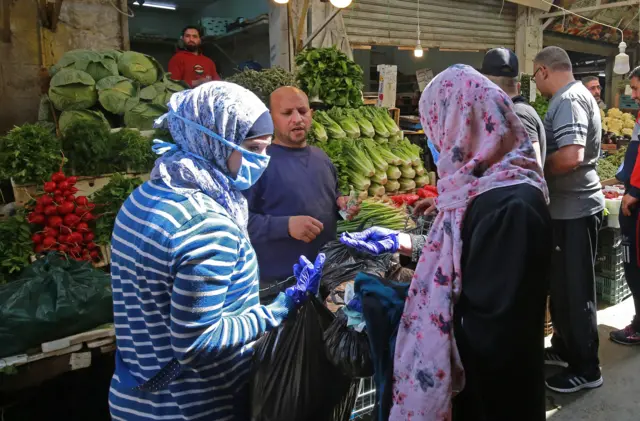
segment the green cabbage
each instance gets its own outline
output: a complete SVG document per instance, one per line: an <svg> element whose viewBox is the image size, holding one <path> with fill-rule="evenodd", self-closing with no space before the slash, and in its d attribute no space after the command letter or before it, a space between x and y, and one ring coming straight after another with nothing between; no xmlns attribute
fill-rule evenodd
<svg viewBox="0 0 640 421"><path fill-rule="evenodd" d="M400 183L396 180L389 180L387 184L384 186L387 193L394 193L400 190Z"/></svg>
<svg viewBox="0 0 640 421"><path fill-rule="evenodd" d="M139 91L139 84L124 77L120 76L110 76L99 81L96 86L98 93L100 103L104 109L114 114L121 115L135 107L140 102Z"/></svg>
<svg viewBox="0 0 640 421"><path fill-rule="evenodd" d="M407 191L412 190L416 188L416 184L413 179L408 179L402 178L398 180L400 184L400 190L403 191Z"/></svg>
<svg viewBox="0 0 640 421"><path fill-rule="evenodd" d="M385 187L381 185L374 182L373 182L369 188L368 191L368 195L371 197L378 196L382 196L386 193Z"/></svg>
<svg viewBox="0 0 640 421"><path fill-rule="evenodd" d="M386 173L389 180L396 180L400 178L401 178L402 174L400 170L397 166L389 166Z"/></svg>
<svg viewBox="0 0 640 421"><path fill-rule="evenodd" d="M139 82L144 86L151 85L158 81L160 77L164 73L159 63L152 57L133 51L125 51L118 61L118 69L121 75Z"/></svg>
<svg viewBox="0 0 640 421"><path fill-rule="evenodd" d="M61 132L63 135L68 127L80 121L94 121L104 123L107 128L111 128L108 122L104 116L100 111L86 110L70 110L62 112L58 120L58 124Z"/></svg>
<svg viewBox="0 0 640 421"><path fill-rule="evenodd" d="M167 106L170 101L171 97L175 92L179 92L189 88L184 82L171 80L166 73L162 80L144 88L140 92L140 96L142 100L148 101L156 105Z"/></svg>
<svg viewBox="0 0 640 421"><path fill-rule="evenodd" d="M385 185L388 181L387 175L385 171L376 171L376 173L371 177L371 181L372 183L376 183L380 185Z"/></svg>
<svg viewBox="0 0 640 421"><path fill-rule="evenodd" d="M316 120L312 120L310 134L311 138L319 142L323 143L328 141L328 136L324 126L317 121Z"/></svg>
<svg viewBox="0 0 640 421"><path fill-rule="evenodd" d="M323 125L330 139L343 139L347 137L347 135L344 131L339 124L329 117L325 111L316 111L314 114L314 119L318 122Z"/></svg>
<svg viewBox="0 0 640 421"><path fill-rule="evenodd" d="M52 78L50 82L49 97L55 108L61 111L72 110L80 110L90 108L97 102L98 96L95 87L95 81L88 73L70 68L64 68L57 72Z"/></svg>
<svg viewBox="0 0 640 421"><path fill-rule="evenodd" d="M421 175L416 177L414 180L414 183L415 181L417 187L422 187L430 184L430 178L429 176L425 174L426 175Z"/></svg>
<svg viewBox="0 0 640 421"><path fill-rule="evenodd" d="M167 112L167 108L154 104L140 103L130 110L126 111L124 115L124 121L127 128L136 128L140 130L149 130L153 129L155 120Z"/></svg>
<svg viewBox="0 0 640 421"><path fill-rule="evenodd" d="M106 77L118 75L118 67L116 59L110 54L105 54L91 50L78 49L69 51L63 55L61 59L49 70L52 77L62 69L68 68L83 71L87 73L97 82Z"/></svg>

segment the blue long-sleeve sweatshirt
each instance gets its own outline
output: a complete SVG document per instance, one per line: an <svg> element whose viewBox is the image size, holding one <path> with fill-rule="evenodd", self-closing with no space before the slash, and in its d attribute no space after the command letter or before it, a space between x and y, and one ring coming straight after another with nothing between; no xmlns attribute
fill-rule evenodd
<svg viewBox="0 0 640 421"><path fill-rule="evenodd" d="M278 325L294 305L291 300L282 293L271 306L261 306L259 302L257 260L251 244L226 211L211 198L198 191L184 195L173 192L164 183L151 181L141 185L125 202L116 219L112 240L112 279L117 350L116 367L109 393L109 404L112 419L117 421L172 420L248 421L250 408L248 385L253 341L266 331ZM134 388L146 383L169 364L177 362L182 370L177 378L156 391L141 391Z"/></svg>
<svg viewBox="0 0 640 421"><path fill-rule="evenodd" d="M267 151L271 158L268 168L258 181L246 194L248 200L250 216L249 223L249 235L258 257L261 287L286 279L293 274L293 266L302 254L313 261L323 245L336 238L338 220L339 216L337 202L339 195L337 177L335 168L329 158L321 149L311 146L299 149L288 148L280 145L271 145ZM324 230L314 241L308 244L290 237L288 229L290 216L311 216L324 224Z"/></svg>

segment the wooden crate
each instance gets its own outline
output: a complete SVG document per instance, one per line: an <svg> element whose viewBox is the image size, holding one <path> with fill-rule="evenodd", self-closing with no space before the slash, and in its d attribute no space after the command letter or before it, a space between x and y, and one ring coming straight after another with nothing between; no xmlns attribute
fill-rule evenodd
<svg viewBox="0 0 640 421"><path fill-rule="evenodd" d="M89 177L78 177L78 180L75 186L78 190L75 196L89 196L102 188L108 184L113 173L104 175ZM18 185L11 179L16 205L22 207L32 199L39 195L43 194L42 185L34 184L28 184ZM131 178L137 177L140 178L144 181L148 181L150 177L150 173L129 173L125 176Z"/></svg>
<svg viewBox="0 0 640 421"><path fill-rule="evenodd" d="M398 108L389 108L388 110L390 115L395 122L398 127L400 127L400 109Z"/></svg>

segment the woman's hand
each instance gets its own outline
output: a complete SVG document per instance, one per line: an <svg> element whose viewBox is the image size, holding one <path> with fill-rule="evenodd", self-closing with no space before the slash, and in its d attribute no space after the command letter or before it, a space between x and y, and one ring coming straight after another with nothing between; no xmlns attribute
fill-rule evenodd
<svg viewBox="0 0 640 421"><path fill-rule="evenodd" d="M416 202L414 209L414 215L418 216L421 215L429 215L437 210L435 203L435 198L426 198Z"/></svg>
<svg viewBox="0 0 640 421"><path fill-rule="evenodd" d="M345 233L339 238L342 243L359 251L366 252L376 256L387 253L394 253L398 251L399 245L399 232L379 227L373 227L358 233Z"/></svg>
<svg viewBox="0 0 640 421"><path fill-rule="evenodd" d="M294 276L297 280L297 284L285 290L285 294L291 298L297 305L299 305L305 302L307 297L307 293L311 295L317 295L319 289L320 281L325 261L325 254L320 253L317 257L313 265L305 256L301 256L298 263L294 265Z"/></svg>

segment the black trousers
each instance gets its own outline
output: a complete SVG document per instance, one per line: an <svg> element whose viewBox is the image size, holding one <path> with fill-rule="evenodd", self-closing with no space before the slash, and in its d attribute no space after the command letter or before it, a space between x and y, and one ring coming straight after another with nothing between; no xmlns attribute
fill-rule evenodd
<svg viewBox="0 0 640 421"><path fill-rule="evenodd" d="M634 299L635 311L635 316L633 321L633 325L636 331L640 331L640 249L639 245L640 237L640 210L636 207L630 216L624 216L621 211L619 217L621 234L622 238L622 253L623 257L625 278Z"/></svg>
<svg viewBox="0 0 640 421"><path fill-rule="evenodd" d="M562 359L568 362L569 368L578 373L590 372L599 370L597 319L596 294L594 266L596 256L598 233L602 223L602 212L583 218L568 220L553 220L554 242L553 248L550 281L551 313L554 330L552 346Z"/></svg>

